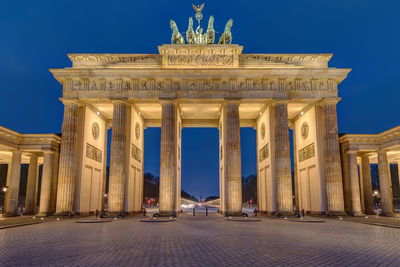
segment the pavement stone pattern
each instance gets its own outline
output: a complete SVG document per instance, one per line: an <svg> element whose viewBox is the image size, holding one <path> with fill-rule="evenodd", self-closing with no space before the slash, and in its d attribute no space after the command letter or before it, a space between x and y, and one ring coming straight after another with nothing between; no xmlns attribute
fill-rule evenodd
<svg viewBox="0 0 400 267"><path fill-rule="evenodd" d="M91 266L95 265L112 266L267 266L271 265L304 266L400 266L400 229L355 223L344 220L326 219L324 223L302 223L281 219L262 217L260 222L238 222L226 221L222 216L215 214L208 216L192 216L185 214L179 217L177 221L169 223L146 223L140 222L141 217L130 217L107 223L75 223L80 219L45 220L45 223L0 230L0 266Z"/></svg>

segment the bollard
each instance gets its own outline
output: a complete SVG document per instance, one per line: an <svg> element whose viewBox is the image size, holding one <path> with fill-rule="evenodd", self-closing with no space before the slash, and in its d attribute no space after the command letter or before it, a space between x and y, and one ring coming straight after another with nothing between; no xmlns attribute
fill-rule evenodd
<svg viewBox="0 0 400 267"><path fill-rule="evenodd" d="M195 216L195 208L193 208L193 216Z"/></svg>
<svg viewBox="0 0 400 267"><path fill-rule="evenodd" d="M208 207L206 207L206 216L208 216Z"/></svg>

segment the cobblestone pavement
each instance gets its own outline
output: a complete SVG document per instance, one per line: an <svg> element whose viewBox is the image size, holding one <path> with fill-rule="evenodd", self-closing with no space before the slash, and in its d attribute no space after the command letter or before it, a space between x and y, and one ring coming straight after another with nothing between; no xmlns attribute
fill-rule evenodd
<svg viewBox="0 0 400 267"><path fill-rule="evenodd" d="M262 217L261 222L231 222L216 214L207 217L183 215L176 222L158 223L140 222L141 217L132 217L105 223L78 224L76 219L65 219L16 228L0 230L0 266L89 266L93 265L114 266L256 266L276 265L371 266L400 266L400 229L383 227L330 219L322 223L295 222L288 220Z"/></svg>

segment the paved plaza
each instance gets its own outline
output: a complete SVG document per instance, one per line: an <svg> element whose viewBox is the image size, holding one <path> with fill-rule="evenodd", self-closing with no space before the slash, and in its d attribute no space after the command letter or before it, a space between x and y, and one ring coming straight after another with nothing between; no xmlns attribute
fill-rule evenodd
<svg viewBox="0 0 400 267"><path fill-rule="evenodd" d="M254 266L279 265L370 266L400 266L400 252L399 247L400 229L369 225L336 219L325 219L323 223L296 222L292 220L261 217L260 222L237 222L227 221L221 216L212 213L207 217L203 215L194 217L187 214L179 217L177 221L164 223L148 223L140 222L141 217L131 217L105 223L75 223L79 218L46 221L40 224L0 230L0 266L90 266L94 265L115 266Z"/></svg>

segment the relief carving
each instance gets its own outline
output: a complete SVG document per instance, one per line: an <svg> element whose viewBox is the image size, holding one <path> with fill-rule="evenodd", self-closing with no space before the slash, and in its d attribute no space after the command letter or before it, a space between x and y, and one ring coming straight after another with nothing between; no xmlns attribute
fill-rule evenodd
<svg viewBox="0 0 400 267"><path fill-rule="evenodd" d="M232 65L233 63L233 58L232 56L224 55L168 55L168 64L171 65L189 65L194 66L215 65L219 66Z"/></svg>
<svg viewBox="0 0 400 267"><path fill-rule="evenodd" d="M260 148L259 155L259 162L261 162L269 157L269 143L267 143L261 150Z"/></svg>
<svg viewBox="0 0 400 267"><path fill-rule="evenodd" d="M124 81L122 84L122 90L129 91L132 89L132 86L130 81Z"/></svg>
<svg viewBox="0 0 400 267"><path fill-rule="evenodd" d="M132 158L139 162L140 164L141 162L141 151L138 147L133 144L132 145L132 149L131 154Z"/></svg>
<svg viewBox="0 0 400 267"><path fill-rule="evenodd" d="M73 81L72 84L72 90L77 91L81 89L81 85L82 85L81 81Z"/></svg>
<svg viewBox="0 0 400 267"><path fill-rule="evenodd" d="M90 159L94 160L100 163L102 162L102 151L94 146L87 143L86 146L86 157Z"/></svg>
<svg viewBox="0 0 400 267"><path fill-rule="evenodd" d="M299 162L301 162L311 158L315 156L315 147L314 143L311 144L299 150L298 153Z"/></svg>
<svg viewBox="0 0 400 267"><path fill-rule="evenodd" d="M89 90L93 91L97 91L100 90L100 83L97 81L91 81L89 85Z"/></svg>

